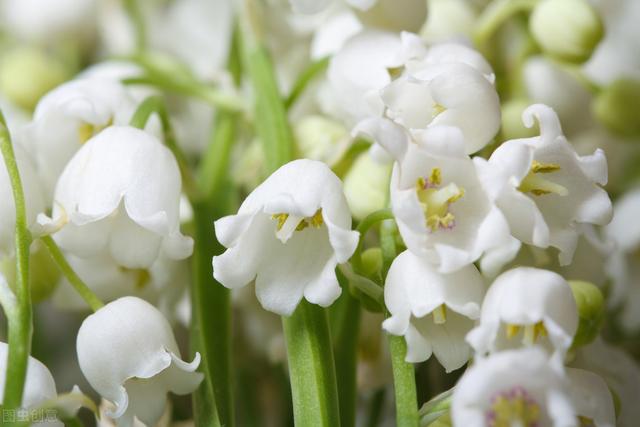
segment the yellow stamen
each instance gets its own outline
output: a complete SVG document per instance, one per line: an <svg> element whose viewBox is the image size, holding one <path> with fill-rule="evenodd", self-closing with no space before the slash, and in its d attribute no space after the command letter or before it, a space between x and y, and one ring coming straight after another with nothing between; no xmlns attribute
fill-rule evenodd
<svg viewBox="0 0 640 427"><path fill-rule="evenodd" d="M416 185L418 198L422 206L425 216L427 227L433 232L441 228L451 228L455 223L455 216L449 210L449 205L463 197L465 193L463 188L459 188L455 183L450 183L443 188L436 188L441 182L441 172L439 168L433 168L427 181L423 178L418 179Z"/></svg>
<svg viewBox="0 0 640 427"><path fill-rule="evenodd" d="M523 343L526 345L533 345L539 338L547 335L546 327L545 329L543 322L537 322L536 324L526 325L524 326L524 330Z"/></svg>
<svg viewBox="0 0 640 427"><path fill-rule="evenodd" d="M506 327L506 335L508 339L510 339L516 336L520 331L522 329L521 326L512 324L508 324Z"/></svg>
<svg viewBox="0 0 640 427"><path fill-rule="evenodd" d="M111 126L113 123L113 118L111 118L106 124L97 126L90 123L85 122L81 123L78 127L78 137L80 144L84 144L92 137L107 127Z"/></svg>
<svg viewBox="0 0 640 427"><path fill-rule="evenodd" d="M446 111L446 107L445 107L438 103L435 103L433 107L432 113L432 117L435 117L445 111Z"/></svg>
<svg viewBox="0 0 640 427"><path fill-rule="evenodd" d="M536 196L540 196L550 194L556 194L560 196L564 196L568 195L568 191L566 187L555 183L540 176L540 174L547 174L559 171L561 169L560 165L552 163L541 163L534 160L530 170L526 177L522 181L518 189L520 191L526 193L530 193Z"/></svg>
<svg viewBox="0 0 640 427"><path fill-rule="evenodd" d="M144 289L151 280L151 276L150 272L146 269L132 269L120 266L119 268L121 272L129 274L134 274L135 278L134 286L136 290L140 290Z"/></svg>
<svg viewBox="0 0 640 427"><path fill-rule="evenodd" d="M276 237L284 243L290 238L294 231L301 231L310 226L314 228L320 228L324 223L322 215L322 209L319 209L312 217L306 218L283 213L278 214L274 214L270 217L277 221L276 230Z"/></svg>
<svg viewBox="0 0 640 427"><path fill-rule="evenodd" d="M446 305L442 304L436 308L432 313L434 323L440 325L445 323L447 314L446 316L447 311L446 310Z"/></svg>

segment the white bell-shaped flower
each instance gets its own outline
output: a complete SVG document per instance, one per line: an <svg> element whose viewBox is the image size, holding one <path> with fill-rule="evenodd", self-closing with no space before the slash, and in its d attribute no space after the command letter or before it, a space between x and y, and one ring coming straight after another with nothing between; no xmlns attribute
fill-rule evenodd
<svg viewBox="0 0 640 427"><path fill-rule="evenodd" d="M544 248L552 246L560 250L559 258L562 265L570 264L578 240L580 224L591 224L604 225L610 221L612 214L611 202L605 190L599 187L607 183L607 166L604 152L598 149L590 156L579 156L564 136L557 116L551 108L541 104L534 104L523 112L523 122L528 127L532 127L536 119L540 127L540 136L506 141L490 157L488 164L494 175L491 185L498 195L496 202L507 218L513 235L523 242Z"/></svg>
<svg viewBox="0 0 640 427"><path fill-rule="evenodd" d="M353 126L359 121L372 116L376 117L381 116L384 111L384 106L379 92L392 81L391 70L403 65L401 55L401 38L396 34L387 32L368 30L360 33L349 39L332 58L327 72L328 82L325 93L321 93L321 99L325 111L332 116L344 121L347 126Z"/></svg>
<svg viewBox="0 0 640 427"><path fill-rule="evenodd" d="M406 72L383 89L382 96L387 116L408 129L424 129L431 126L446 125L458 127L464 134L465 152L470 154L478 151L488 144L500 129L501 115L500 103L496 90L493 85L493 74L490 67L481 55L466 46L453 44L444 44L430 49L423 59L410 59L406 66Z"/></svg>
<svg viewBox="0 0 640 427"><path fill-rule="evenodd" d="M447 274L438 273L429 263L408 251L404 251L394 260L387 275L384 291L385 304L391 316L383 322L383 328L393 335L403 335L407 343L406 361L412 363L421 362L428 359L433 352L448 373L464 365L471 355L471 349L465 340L466 334L474 327L475 321L480 315L480 307L485 289L483 279L473 263L453 273Z"/></svg>
<svg viewBox="0 0 640 427"><path fill-rule="evenodd" d="M430 261L443 273L453 272L483 257L481 265L483 271L494 271L514 256L518 248L518 242L511 237L506 220L491 198L476 168L476 162L466 154L463 136L458 128L437 126L420 133L415 142L407 145L402 161L393 167L390 192L392 209L404 242L413 253Z"/></svg>
<svg viewBox="0 0 640 427"><path fill-rule="evenodd" d="M44 211L45 205L45 201L41 183L31 160L20 144L13 144L14 153L19 171L25 200L27 226L32 226L36 221L36 217L40 212ZM15 223L16 215L14 198L11 184L3 158L0 162L0 200L4 201L0 205L0 256L12 255L14 251L15 239Z"/></svg>
<svg viewBox="0 0 640 427"><path fill-rule="evenodd" d="M118 264L127 268L148 268L162 254L172 259L184 259L192 253L193 240L180 233L179 211L181 187L180 171L172 153L153 136L141 130L127 126L111 126L86 142L66 166L56 186L52 219L41 216L39 220L43 226L52 228L63 224L62 229L54 236L62 248L77 256L91 257L107 249Z"/></svg>
<svg viewBox="0 0 640 427"><path fill-rule="evenodd" d="M104 398L114 403L117 408L111 416L118 420L118 426L128 427L133 425L135 418L149 426L155 425L164 412L168 391L179 395L192 393L199 385L203 378L201 373L195 372L200 362L200 357L197 353L192 363L183 361L169 323L154 306L136 297L124 297L106 305L85 319L79 330L77 338L77 352L80 368L90 385Z"/></svg>
<svg viewBox="0 0 640 427"><path fill-rule="evenodd" d="M322 162L303 159L290 162L276 171L251 193L242 204L237 214L218 219L215 224L216 237L228 249L221 255L213 258L213 274L218 281L228 288L236 288L244 286L255 280L256 295L264 308L282 315L291 315L303 297L312 303L327 307L342 293L334 271L337 264L346 262L354 252L358 242L359 233L351 230L351 215L338 177Z"/></svg>
<svg viewBox="0 0 640 427"><path fill-rule="evenodd" d="M22 409L29 410L37 410L40 406L46 402L56 398L57 394L56 386L52 375L47 367L35 358L29 357L28 362L22 401ZM4 394L8 353L8 346L5 342L0 342L0 403L4 398ZM37 414L41 422L34 423L33 425L40 426L63 427L63 423L54 419L47 419L43 416L45 411L39 411ZM11 418L8 411L2 414L4 422L12 421L18 421L15 412ZM0 277L0 281L4 281L4 278Z"/></svg>
<svg viewBox="0 0 640 427"><path fill-rule="evenodd" d="M103 129L113 124L123 125L128 123L136 107L136 101L125 87L114 79L99 77L90 77L70 81L58 87L43 97L36 107L32 121L19 136L23 140L25 145L33 154L38 172L46 186L47 195L51 196L60 175L67 163L86 141Z"/></svg>
<svg viewBox="0 0 640 427"><path fill-rule="evenodd" d="M525 346L539 345L561 356L565 355L571 344L578 327L578 316L577 307L569 284L558 274L550 271L526 267L518 267L501 274L495 280L487 292L483 302L479 325L467 335L467 340L476 351L480 354Z"/></svg>
<svg viewBox="0 0 640 427"><path fill-rule="evenodd" d="M528 427L539 426L578 427L580 423L573 407L567 379L558 363L550 362L544 350L534 347L524 349L504 351L478 360L462 377L457 384L452 395L451 410L453 425L460 426L515 426Z"/></svg>

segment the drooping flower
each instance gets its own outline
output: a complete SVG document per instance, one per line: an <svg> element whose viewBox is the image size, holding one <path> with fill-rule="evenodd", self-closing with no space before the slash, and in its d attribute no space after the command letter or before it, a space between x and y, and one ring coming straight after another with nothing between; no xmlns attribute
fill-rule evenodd
<svg viewBox="0 0 640 427"><path fill-rule="evenodd" d="M415 143L408 143L402 161L396 164L392 173L390 193L392 209L404 242L412 253L431 261L441 273L453 272L483 257L481 261L482 270L493 272L514 255L518 248L518 242L510 236L508 224L500 211L495 205L484 185L484 179L476 168L477 162L466 155L463 136L458 128L437 126L418 134Z"/></svg>
<svg viewBox="0 0 640 427"><path fill-rule="evenodd" d="M30 158L20 144L13 144L14 153L19 171L25 199L26 217L28 227L35 224L37 214L45 210L45 201L41 183ZM0 256L13 254L15 241L15 225L16 213L13 193L11 184L4 160L0 160L0 200L4 201L0 205Z"/></svg>
<svg viewBox="0 0 640 427"><path fill-rule="evenodd" d="M518 267L501 274L495 280L488 290L483 302L479 325L474 328L467 336L467 340L479 354L492 353L498 351L526 346L538 345L563 357L569 348L578 326L578 318L577 307L569 284L558 274L550 271L526 267Z"/></svg>
<svg viewBox="0 0 640 427"><path fill-rule="evenodd" d="M106 250L119 265L130 269L147 268L162 254L172 259L184 259L192 253L193 240L180 233L179 211L181 182L180 172L173 154L153 136L141 130L127 126L111 126L86 142L69 162L62 174L56 186L52 219L42 217L38 220L46 228L64 227L54 235L56 240L62 248L77 256L92 257Z"/></svg>
<svg viewBox="0 0 640 427"><path fill-rule="evenodd" d="M28 362L23 394L21 408L28 411L36 410L44 403L57 397L57 392L54 379L48 368L35 358L29 357ZM9 349L6 343L0 341L0 403L4 398L4 393L5 389L7 361ZM53 417L52 419L40 420L44 422L32 424L38 426L63 427L63 423ZM10 421L9 414L3 413L3 419L4 423ZM4 277L0 276L0 281L4 281ZM1 286L7 286L6 283Z"/></svg>
<svg viewBox="0 0 640 427"><path fill-rule="evenodd" d="M605 190L600 187L607 183L607 166L604 152L598 149L590 156L579 156L563 135L557 115L550 107L536 103L523 112L523 121L527 127L532 127L536 118L540 127L540 136L506 141L490 157L488 165L495 175L493 187L497 195L497 204L506 216L513 235L523 242L544 248L551 246L558 248L560 263L565 265L570 263L577 243L581 224L605 225L610 221L612 214L611 202Z"/></svg>
<svg viewBox="0 0 640 427"><path fill-rule="evenodd" d="M276 171L251 193L242 204L237 214L218 219L215 224L217 238L228 249L221 255L213 258L214 277L227 288L243 287L255 279L256 295L264 308L282 315L291 315L303 297L310 302L324 306L330 305L341 293L334 271L337 264L346 262L355 251L359 234L351 229L351 216L338 178L324 163L303 159L290 162Z"/></svg>
<svg viewBox="0 0 640 427"><path fill-rule="evenodd" d="M406 361L413 363L421 362L429 358L432 352L448 372L460 368L471 357L471 349L465 341L465 336L474 327L474 322L480 315L480 307L485 288L482 277L474 265L469 265L453 273L440 274L426 261L417 257L409 251L405 251L394 260L387 275L384 291L385 304L391 314L383 323L383 328L394 335L403 335L407 343Z"/></svg>
<svg viewBox="0 0 640 427"><path fill-rule="evenodd" d="M502 426L524 426L529 427L540 426L577 427L579 422L572 404L568 381L560 365L556 362L550 362L544 351L539 348L533 347L516 350L509 350L491 355L490 357L477 359L473 366L465 372L454 389L451 405L451 414L454 425L495 427Z"/></svg>
<svg viewBox="0 0 640 427"><path fill-rule="evenodd" d="M118 420L118 426L129 427L133 425L135 418L150 426L155 424L164 412L168 391L179 395L192 393L199 385L203 378L201 373L195 372L200 362L199 353L191 363L183 362L169 323L154 306L136 297L123 297L106 305L85 319L80 328L77 338L77 351L80 368L90 385L104 398L115 404L117 410L110 416Z"/></svg>
<svg viewBox="0 0 640 427"><path fill-rule="evenodd" d="M113 79L93 77L73 80L58 87L43 97L36 107L32 121L19 136L34 157L37 170L46 186L47 196L51 196L60 175L69 160L89 139L103 129L113 124L123 125L128 123L137 104L122 84Z"/></svg>

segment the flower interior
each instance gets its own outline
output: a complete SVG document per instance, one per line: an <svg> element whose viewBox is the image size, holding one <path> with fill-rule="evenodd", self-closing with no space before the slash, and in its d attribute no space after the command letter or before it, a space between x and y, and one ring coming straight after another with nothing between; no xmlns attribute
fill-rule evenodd
<svg viewBox="0 0 640 427"><path fill-rule="evenodd" d="M322 209L318 209L312 217L304 217L283 213L272 215L272 219L277 220L276 232L276 236L282 243L286 243L291 237L295 231L301 231L310 226L314 228L320 228L324 223L322 216Z"/></svg>
<svg viewBox="0 0 640 427"><path fill-rule="evenodd" d="M513 339L523 331L522 342L526 345L532 345L541 337L547 336L548 334L543 322L544 321L540 321L534 324L525 325L507 324L506 327L506 335L508 339Z"/></svg>
<svg viewBox="0 0 640 427"><path fill-rule="evenodd" d="M454 214L450 212L449 206L464 196L464 189L458 186L453 182L441 188L442 181L440 168L433 168L429 177L421 177L417 180L416 187L418 198L423 209L427 227L432 233L440 229L452 229L455 225L455 218Z"/></svg>
<svg viewBox="0 0 640 427"><path fill-rule="evenodd" d="M540 406L532 396L522 387L516 386L509 390L498 393L491 400L490 410L486 412L486 419L488 427L536 427L540 426Z"/></svg>
<svg viewBox="0 0 640 427"><path fill-rule="evenodd" d="M542 175L551 174L560 170L560 165L552 163L542 163L534 160L530 170L526 177L522 181L518 189L520 191L524 193L530 193L536 196L540 196L550 194L556 194L560 196L566 196L568 192L567 188L542 177Z"/></svg>

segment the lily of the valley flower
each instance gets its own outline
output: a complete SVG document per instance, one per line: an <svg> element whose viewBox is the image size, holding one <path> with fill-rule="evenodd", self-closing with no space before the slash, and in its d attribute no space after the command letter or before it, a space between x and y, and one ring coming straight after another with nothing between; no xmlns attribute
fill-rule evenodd
<svg viewBox="0 0 640 427"><path fill-rule="evenodd" d="M82 145L101 130L113 124L123 125L128 123L136 107L136 103L124 86L112 79L92 77L70 81L58 87L43 97L36 107L32 121L25 129L24 134L20 135L35 158L36 166L46 188L48 197L52 195L56 183L66 164Z"/></svg>
<svg viewBox="0 0 640 427"><path fill-rule="evenodd" d="M408 129L424 129L431 126L443 125L456 126L463 132L465 140L465 151L470 154L478 151L491 141L499 129L501 116L500 104L496 90L493 85L494 76L491 68L480 54L463 45L449 43L434 46L421 55L418 45L417 54L407 58L405 73L382 90L382 98L387 110L386 115ZM409 40L417 37L406 32L403 36L403 44L414 43Z"/></svg>
<svg viewBox="0 0 640 427"><path fill-rule="evenodd" d="M514 256L519 244L510 236L508 224L486 190L476 167L476 162L466 154L463 136L458 128L437 126L420 133L415 143L408 143L402 161L394 166L390 189L392 209L404 242L413 253L430 261L443 273L453 272L483 257L481 268L491 272Z"/></svg>
<svg viewBox="0 0 640 427"><path fill-rule="evenodd" d="M291 315L303 297L312 303L327 307L340 295L341 291L334 271L337 264L346 262L354 252L358 242L358 233L351 230L351 216L343 193L341 181L324 163L308 160L296 160L281 167L252 192L241 205L237 214L218 219L215 224L217 238L228 250L221 255L213 258L214 277L227 288L236 288L244 286L255 280L256 294L264 308L282 315Z"/></svg>
<svg viewBox="0 0 640 427"><path fill-rule="evenodd" d="M156 308L141 299L133 297L124 297L108 304L85 319L80 328L77 338L77 351L80 368L90 385L104 398L114 403L117 410L110 416L118 420L118 426L128 427L133 426L135 418L150 426L155 425L164 412L168 392L182 395L192 393L203 379L203 374L195 372L200 362L199 353L190 364L181 359L179 350L169 323Z"/></svg>
<svg viewBox="0 0 640 427"><path fill-rule="evenodd" d="M439 362L444 366L447 372L460 368L471 357L471 349L465 341L465 335L474 327L474 320L480 316L480 307L485 288L482 277L474 265L469 265L453 273L440 275L427 261L417 257L409 251L405 251L394 260L388 273L384 290L385 304L391 314L383 323L383 328L394 335L404 335L407 343L406 361L415 363L424 361L434 353Z"/></svg>
<svg viewBox="0 0 640 427"><path fill-rule="evenodd" d="M541 426L576 427L580 425L573 406L567 379L557 361L551 363L543 350L534 347L524 349L504 351L478 360L460 379L453 392L451 407L451 412L454 425L465 426L485 426L489 427L510 426L534 427Z"/></svg>
<svg viewBox="0 0 640 427"><path fill-rule="evenodd" d="M20 144L13 144L17 165L19 170L25 199L26 215L27 225L30 226L36 222L36 216L45 209L45 201L41 183L31 160ZM0 205L0 255L12 255L14 250L15 238L15 225L16 213L13 193L11 184L4 161L0 160L0 198L3 202Z"/></svg>
<svg viewBox="0 0 640 427"><path fill-rule="evenodd" d="M560 249L559 260L562 265L570 264L578 240L580 224L591 224L604 225L610 221L612 214L611 202L605 190L599 187L607 183L607 166L604 152L598 149L590 156L579 156L563 135L557 115L550 107L536 103L523 112L523 122L528 127L532 127L536 118L540 127L540 136L531 138L511 140L504 143L490 156L488 164L497 177L493 187L498 195L497 203L507 218L513 235L523 242L544 248L551 246Z"/></svg>
<svg viewBox="0 0 640 427"><path fill-rule="evenodd" d="M179 211L181 184L180 170L172 153L153 136L141 130L127 126L111 126L85 143L67 165L56 186L52 219L39 217L41 224L49 228L64 225L54 237L62 248L77 256L92 257L106 249L120 266L132 269L147 268L162 254L172 259L184 259L192 253L193 239L180 234Z"/></svg>
<svg viewBox="0 0 640 427"><path fill-rule="evenodd" d="M29 357L22 401L22 408L26 410L36 410L44 403L57 397L57 392L55 383L52 375L47 367L39 361L32 357ZM0 403L4 398L4 394L8 353L8 346L5 342L0 342ZM54 418L53 419L41 420L42 422L32 424L38 426L63 427L63 423ZM5 412L3 420L6 422L10 420ZM0 280L3 280L0 276Z"/></svg>
<svg viewBox="0 0 640 427"><path fill-rule="evenodd" d="M569 284L558 274L550 271L526 267L520 267L508 271L498 276L488 290L483 302L479 325L467 335L467 340L479 354L524 346L540 345L562 356L568 351L578 326L578 318L577 307Z"/></svg>

